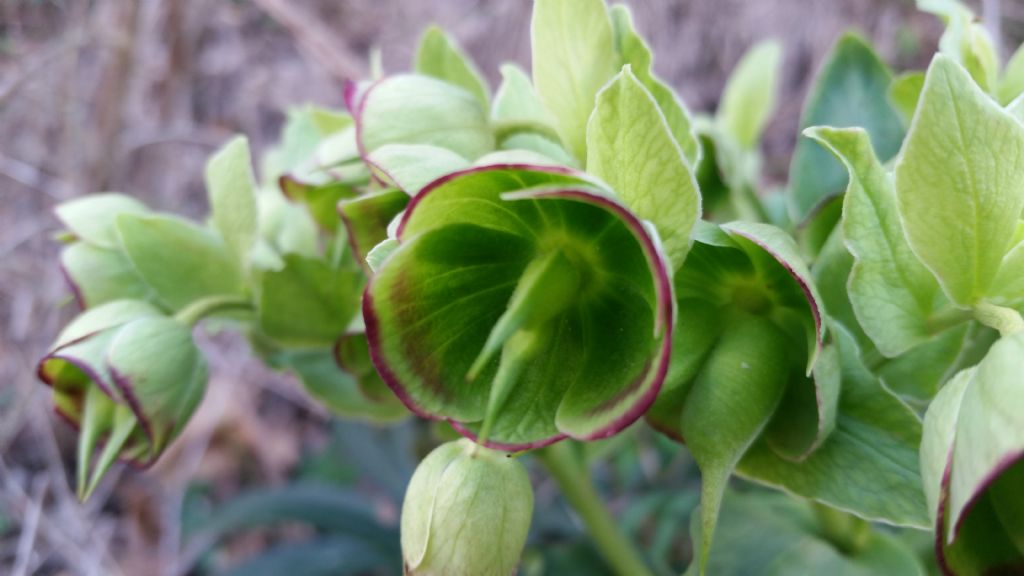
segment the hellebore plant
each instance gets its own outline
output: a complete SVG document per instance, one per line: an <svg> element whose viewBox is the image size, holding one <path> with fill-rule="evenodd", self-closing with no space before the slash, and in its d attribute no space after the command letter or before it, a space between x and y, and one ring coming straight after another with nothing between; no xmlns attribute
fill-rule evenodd
<svg viewBox="0 0 1024 576"><path fill-rule="evenodd" d="M234 139L211 159L206 174L212 214L205 226L152 211L128 196L101 194L69 202L56 211L67 230L61 263L83 312L63 331L38 367L59 413L80 429L78 489L85 498L116 458L148 466L180 435L206 386L206 364L192 334L203 318L241 330L268 365L296 374L310 393L340 416L388 424L413 414L448 424L466 438L439 446L424 459L408 487L400 524L407 574L508 574L515 571L527 538L534 503L530 481L517 453L531 453L556 481L611 567L620 574L649 574L648 562L616 525L590 480L577 443L609 437L642 420L689 450L702 474L700 508L692 519L692 573L926 573L920 558L882 524L934 532L935 565L945 573L969 575L1024 569L1024 50L1001 71L990 37L956 1L920 0L921 9L940 15L948 27L929 70L895 76L864 40L848 33L828 55L808 98L785 191L760 191L760 138L774 108L782 51L773 41L756 46L737 65L714 116L694 116L652 69L652 54L625 7L596 0L535 0L532 76L509 64L495 93L465 53L438 28L425 32L411 71L345 85L346 113L311 107L290 113L280 146L265 155L257 182L245 139ZM776 497L735 494L727 488L733 475L786 492Z"/></svg>

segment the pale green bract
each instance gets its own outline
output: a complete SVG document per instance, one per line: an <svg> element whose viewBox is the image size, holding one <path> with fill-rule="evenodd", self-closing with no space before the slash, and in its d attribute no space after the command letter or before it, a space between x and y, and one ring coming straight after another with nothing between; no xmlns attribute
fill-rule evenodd
<svg viewBox="0 0 1024 576"><path fill-rule="evenodd" d="M245 269L248 265L249 253L258 236L258 223L259 213L255 194L248 141L243 137L237 137L227 144L210 159L206 167L205 178L210 201L213 223L235 258L240 268Z"/></svg>
<svg viewBox="0 0 1024 576"><path fill-rule="evenodd" d="M611 7L609 11L612 22L617 49L623 65L628 64L639 81L645 86L657 103L673 135L690 165L695 167L700 159L702 150L693 129L691 116L685 105L671 89L652 72L653 58L649 47L634 27L631 13L626 5L618 4Z"/></svg>
<svg viewBox="0 0 1024 576"><path fill-rule="evenodd" d="M594 106L597 93L616 73L614 42L611 23L603 0L537 0L534 4L531 28L534 84L541 99L556 120L559 133L569 152L578 159L586 158L587 124Z"/></svg>
<svg viewBox="0 0 1024 576"><path fill-rule="evenodd" d="M654 223L674 270L682 264L690 245L690 231L700 215L700 195L692 172L670 131L654 99L633 74L628 64L614 81L599 93L596 108L587 128L587 166L589 172L607 182L621 200L639 216Z"/></svg>
<svg viewBox="0 0 1024 576"><path fill-rule="evenodd" d="M884 169L873 152L867 133L860 128L838 129L819 127L804 132L833 152L847 167L850 173L850 182L843 205L843 232L847 245L856 260L849 278L849 296L860 324L883 354L890 357L899 355L929 338L937 331L929 322L930 316L941 302L939 286L928 270L919 262L905 239L899 218L891 175Z"/></svg>
<svg viewBox="0 0 1024 576"><path fill-rule="evenodd" d="M930 66L914 122L894 172L899 209L907 239L915 254L933 273L950 299L961 307L971 306L987 295L1012 240L1024 202L1024 128L978 88L964 69L949 58L939 55Z"/></svg>
<svg viewBox="0 0 1024 576"><path fill-rule="evenodd" d="M475 65L455 42L436 26L431 26L423 34L415 59L414 68L416 72L443 80L464 89L477 98L483 110L488 110L490 106L489 88L485 79Z"/></svg>
<svg viewBox="0 0 1024 576"><path fill-rule="evenodd" d="M726 86L716 116L724 129L732 135L743 148L750 149L755 147L774 108L778 87L778 79L782 56L782 50L779 43L767 40L748 51L737 65Z"/></svg>

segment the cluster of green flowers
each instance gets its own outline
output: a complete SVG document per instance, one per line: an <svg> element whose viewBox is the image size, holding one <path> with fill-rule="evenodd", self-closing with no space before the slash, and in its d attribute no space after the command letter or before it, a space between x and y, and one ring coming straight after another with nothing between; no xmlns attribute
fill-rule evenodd
<svg viewBox="0 0 1024 576"><path fill-rule="evenodd" d="M686 445L704 475L695 570L716 569L713 537L729 478L734 473L873 521L936 530L939 565L959 575L1024 566L1024 382L1024 219L1024 56L1016 56L1001 74L990 39L969 11L951 0L920 2L948 22L941 49L928 70L895 77L864 41L848 34L828 56L806 108L787 188L759 193L759 142L774 105L781 50L774 42L755 47L740 62L713 117L695 117L652 69L652 55L626 8L594 0L535 0L532 77L509 64L494 95L470 59L437 28L426 31L410 72L346 85L347 114L305 108L289 120L282 145L265 160L261 187L253 183L245 141L236 139L211 160L207 173L213 217L207 227L152 213L128 197L103 194L63 205L58 212L71 234L61 261L86 312L70 324L39 367L60 413L82 428L79 461L85 471L102 443L93 475L79 474L86 494L116 457L150 464L181 430L203 395L207 365L192 340L191 325L207 315L241 328L270 365L297 372L311 393L340 414L389 422L409 412L447 422L469 439L443 445L425 459L409 487L401 528L406 570L412 574L507 574L515 570L530 522L532 490L521 464L498 453L537 449L565 439L587 441L614 435L640 419ZM849 562L875 562L882 536L851 549Z"/></svg>

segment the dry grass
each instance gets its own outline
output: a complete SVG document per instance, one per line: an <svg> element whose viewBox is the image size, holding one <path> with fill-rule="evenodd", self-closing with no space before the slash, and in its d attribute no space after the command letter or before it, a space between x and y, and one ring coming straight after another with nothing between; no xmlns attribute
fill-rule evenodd
<svg viewBox="0 0 1024 576"><path fill-rule="evenodd" d="M50 212L56 202L98 190L119 190L139 196L154 207L198 217L206 210L200 174L206 155L235 131L249 134L257 151L275 139L286 107L308 101L341 106L340 79L363 74L370 46L383 45L386 70L404 70L422 26L434 20L455 34L495 81L498 64L511 59L528 65L529 2L501 0L398 1L394 0L175 0L0 0L0 518L10 525L0 536L0 574L183 574L190 568L182 559L178 525L183 490L195 476L210 480L227 496L244 481L281 482L296 459L301 445L317 438L327 417L290 380L275 376L246 359L245 344L227 336L205 343L215 369L204 408L163 463L145 474L129 471L113 475L87 505L78 504L67 487L73 452L70 431L51 417L46 390L34 380L34 362L74 311L56 266L57 246L49 239L58 227ZM914 14L911 2L876 0L631 0L639 24L656 46L658 71L671 80L694 110L713 109L728 71L747 47L761 38L779 37L787 48L783 98L766 143L769 173L777 181L784 177L806 85L824 51L846 26L855 26L877 41L882 53L897 66L921 65L933 49L939 28L930 17ZM1003 17L1018 27L1007 29L1020 37L1021 4L1005 2Z"/></svg>

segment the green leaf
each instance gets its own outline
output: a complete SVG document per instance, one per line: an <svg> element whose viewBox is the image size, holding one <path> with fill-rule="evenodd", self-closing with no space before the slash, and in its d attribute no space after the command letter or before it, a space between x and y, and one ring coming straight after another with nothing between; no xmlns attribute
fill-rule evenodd
<svg viewBox="0 0 1024 576"><path fill-rule="evenodd" d="M124 299L151 300L154 295L147 285L143 282L126 256L118 250L102 248L82 242L78 242L67 247L63 250L60 257L62 269L82 307L89 308L114 300Z"/></svg>
<svg viewBox="0 0 1024 576"><path fill-rule="evenodd" d="M1004 257L990 291L993 300L997 302L1012 306L1018 306L1024 299L1024 241L1019 241Z"/></svg>
<svg viewBox="0 0 1024 576"><path fill-rule="evenodd" d="M121 214L148 214L150 209L134 198L118 193L102 193L89 195L59 204L55 209L56 216L71 232L77 239L101 248L114 249L120 247L115 224L116 217Z"/></svg>
<svg viewBox="0 0 1024 576"><path fill-rule="evenodd" d="M230 535L255 528L297 522L317 528L333 535L341 535L361 541L367 549L385 553L396 558L400 555L397 526L385 526L379 521L371 500L362 494L312 484L294 484L279 488L263 489L245 492L222 505L192 538L190 542L204 550Z"/></svg>
<svg viewBox="0 0 1024 576"><path fill-rule="evenodd" d="M360 149L364 156L387 144L425 144L443 147L471 161L494 149L494 138L489 125L486 111L472 94L460 88L428 76L404 74L388 77L372 85L362 99L358 115Z"/></svg>
<svg viewBox="0 0 1024 576"><path fill-rule="evenodd" d="M86 310L74 318L60 333L50 349L51 352L70 344L102 331L115 327L138 318L163 315L161 311L148 302L137 300L114 300Z"/></svg>
<svg viewBox="0 0 1024 576"><path fill-rule="evenodd" d="M616 73L616 57L612 26L603 0L539 0L534 3L531 27L532 43L532 65L534 84L541 99L558 124L558 131L569 152L578 159L587 158L587 124L595 104L595 98L599 91Z"/></svg>
<svg viewBox="0 0 1024 576"><path fill-rule="evenodd" d="M719 529L707 563L708 573L717 576L747 576L777 574L822 574L852 576L871 576L879 574L924 575L925 571L913 552L892 535L879 530L867 532L856 550L849 550L824 536L810 507L785 495L754 493L729 493L723 504ZM700 524L694 520L691 525L691 533L697 550L703 538ZM696 557L686 575L692 576L703 557Z"/></svg>
<svg viewBox="0 0 1024 576"><path fill-rule="evenodd" d="M360 272L334 268L322 260L287 254L284 258L285 266L281 271L267 271L261 278L258 317L260 329L276 342L291 345L332 345L344 331L357 312L359 300L358 296L363 284Z"/></svg>
<svg viewBox="0 0 1024 576"><path fill-rule="evenodd" d="M368 155L367 161L384 181L402 190L410 196L414 196L428 184L441 176L471 166L468 160L449 150L437 146L418 144L411 145L399 144L388 144L375 150Z"/></svg>
<svg viewBox="0 0 1024 576"><path fill-rule="evenodd" d="M141 278L149 285L163 304L176 311L201 298L218 295L235 295L243 293L243 283L240 270L221 239L206 229L183 219L167 216L146 216L123 214L115 220L122 248Z"/></svg>
<svg viewBox="0 0 1024 576"><path fill-rule="evenodd" d="M744 477L850 512L868 520L922 528L928 526L927 511L922 491L918 455L921 436L921 424L914 412L883 387L876 377L862 365L853 337L841 326L833 325L830 331L839 350L842 373L842 386L835 429L822 446L801 463L780 458L763 440L756 443L739 464L736 472Z"/></svg>
<svg viewBox="0 0 1024 576"><path fill-rule="evenodd" d="M462 88L474 96L485 111L490 109L489 88L486 81L475 65L459 46L437 26L429 26L422 36L415 57L414 69L417 73L436 78Z"/></svg>
<svg viewBox="0 0 1024 576"><path fill-rule="evenodd" d="M1011 57L1007 63L1004 69L998 85L997 92L999 102L1005 106L1024 93L1024 45L1021 45Z"/></svg>
<svg viewBox="0 0 1024 576"><path fill-rule="evenodd" d="M210 158L206 166L205 179L211 207L213 225L220 235L242 269L246 267L250 251L258 235L258 210L248 142L245 137L239 136L232 140Z"/></svg>
<svg viewBox="0 0 1024 576"><path fill-rule="evenodd" d="M517 64L505 64L501 66L502 82L496 94L491 114L492 120L528 124L533 123L541 125L553 124L554 122L534 88L529 77Z"/></svg>
<svg viewBox="0 0 1024 576"><path fill-rule="evenodd" d="M801 116L800 129L823 125L839 127L861 126L869 133L874 150L883 162L895 156L905 135L899 116L887 99L892 79L891 72L864 40L849 32L841 38L826 58L824 66L819 72ZM847 185L847 172L840 162L810 140L801 139L796 144L790 169L790 207L795 221L800 222L823 200L841 194Z"/></svg>
<svg viewBox="0 0 1024 576"><path fill-rule="evenodd" d="M788 378L785 338L769 320L749 316L740 320L727 330L704 366L685 403L681 421L681 432L701 471L702 479L701 512L701 528L704 536L700 550L705 563L709 552L722 498L733 469L768 424L785 391Z"/></svg>
<svg viewBox="0 0 1024 576"><path fill-rule="evenodd" d="M925 76L924 72L906 72L893 79L889 91L890 102L896 111L900 114L905 126L909 127L916 111L921 92L924 86Z"/></svg>
<svg viewBox="0 0 1024 576"><path fill-rule="evenodd" d="M819 127L808 129L805 134L819 142L844 163L851 175L843 206L843 232L847 245L855 260L849 279L849 297L860 324L882 354L891 357L900 355L947 327L934 321L934 315L949 307L936 280L912 252L903 232L892 178L875 156L867 133L859 128L838 129Z"/></svg>
<svg viewBox="0 0 1024 576"><path fill-rule="evenodd" d="M401 567L396 558L366 547L365 543L350 538L320 537L308 541L284 543L274 546L244 561L227 571L220 573L220 576L278 576L285 573L291 576L342 576L368 574L386 567L393 573L401 572Z"/></svg>
<svg viewBox="0 0 1024 576"><path fill-rule="evenodd" d="M957 305L968 306L987 295L1013 238L1024 202L1024 127L1010 116L977 87L963 68L947 57L939 55L930 67L914 124L895 170L897 198L907 240L916 255L936 276L948 297ZM993 150L998 150L1000 162L993 162Z"/></svg>
<svg viewBox="0 0 1024 576"><path fill-rule="evenodd" d="M695 166L700 161L701 147L692 126L691 115L681 100L668 85L653 73L653 57L647 44L635 29L629 8L623 4L618 4L610 8L609 13L613 28L616 49L620 58L621 65L630 65L637 78L651 94L657 103L672 134L690 165Z"/></svg>
<svg viewBox="0 0 1024 576"><path fill-rule="evenodd" d="M756 149L765 126L774 110L778 89L780 68L782 61L782 47L777 41L768 41L757 44L747 51L732 72L726 85L716 114L717 120L726 132L733 136L743 149Z"/></svg>
<svg viewBox="0 0 1024 576"><path fill-rule="evenodd" d="M598 94L596 108L587 127L587 171L608 183L622 201L639 216L654 223L674 270L681 265L691 244L690 232L701 213L699 193L693 173L682 154L653 98L633 74L627 64L619 76Z"/></svg>

